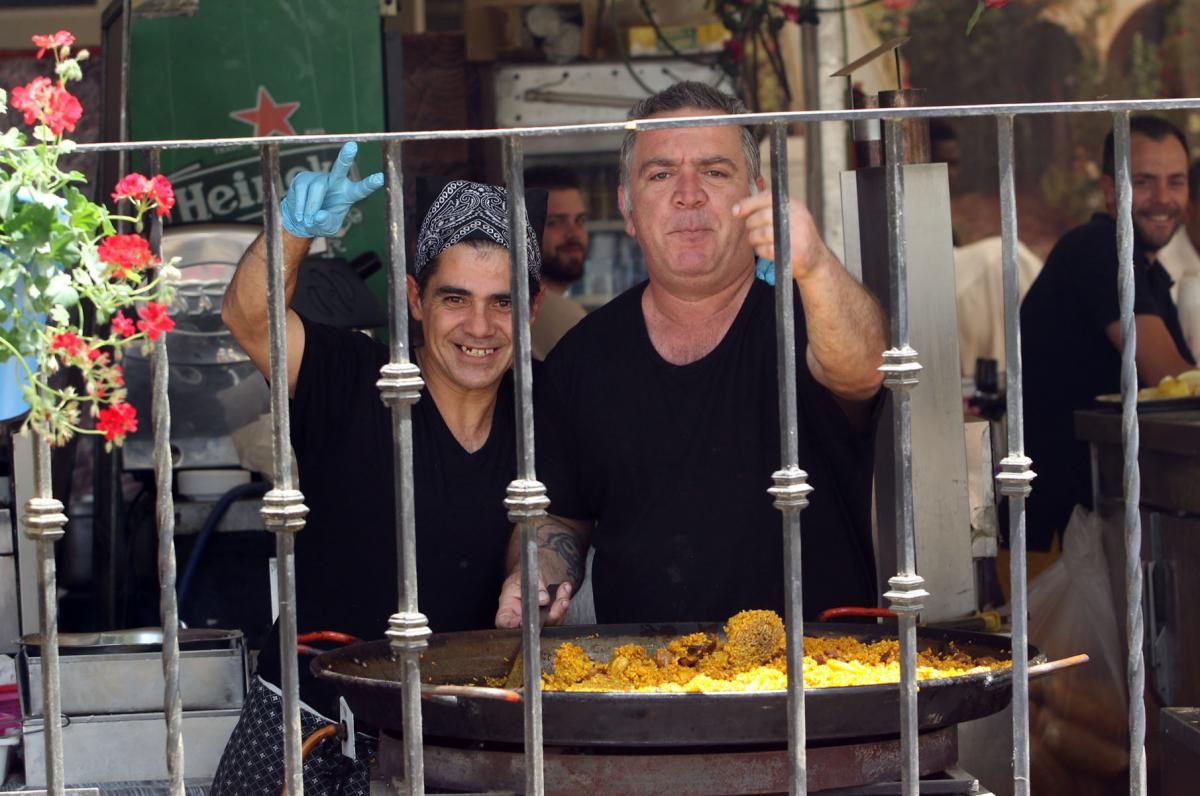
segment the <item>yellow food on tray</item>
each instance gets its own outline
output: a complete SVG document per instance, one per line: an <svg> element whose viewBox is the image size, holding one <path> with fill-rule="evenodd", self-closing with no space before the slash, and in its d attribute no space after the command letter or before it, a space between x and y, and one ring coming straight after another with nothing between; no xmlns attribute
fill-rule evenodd
<svg viewBox="0 0 1200 796"><path fill-rule="evenodd" d="M725 624L725 641L706 633L693 633L674 639L652 654L637 643L616 647L608 661L592 660L579 645L567 642L556 648L553 673L543 674L543 689L549 691L704 692L785 690L787 673L784 625L774 611L755 610L738 613ZM804 638L804 679L806 688L818 688L899 682L899 656L897 640L865 642L849 637ZM973 657L951 646L942 653L919 652L917 674L920 680L958 676L1011 666L1009 661Z"/></svg>
<svg viewBox="0 0 1200 796"><path fill-rule="evenodd" d="M1200 396L1200 369L1193 369L1182 373L1176 376L1165 376L1156 387L1142 388L1138 393L1138 398L1142 400L1152 400L1193 397Z"/></svg>

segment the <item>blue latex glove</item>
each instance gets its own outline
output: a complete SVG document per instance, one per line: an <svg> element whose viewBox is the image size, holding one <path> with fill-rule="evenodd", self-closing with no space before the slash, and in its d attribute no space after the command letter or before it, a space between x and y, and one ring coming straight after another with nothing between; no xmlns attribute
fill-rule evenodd
<svg viewBox="0 0 1200 796"><path fill-rule="evenodd" d="M368 196L384 184L383 173L377 172L358 182L349 179L348 174L357 153L357 143L347 142L340 151L329 173L304 171L294 178L281 205L282 224L287 231L296 237L333 236L341 229L347 212L354 203Z"/></svg>
<svg viewBox="0 0 1200 796"><path fill-rule="evenodd" d="M775 282L775 265L773 262L760 257L756 257L755 267L756 273L756 277L770 285L774 286Z"/></svg>

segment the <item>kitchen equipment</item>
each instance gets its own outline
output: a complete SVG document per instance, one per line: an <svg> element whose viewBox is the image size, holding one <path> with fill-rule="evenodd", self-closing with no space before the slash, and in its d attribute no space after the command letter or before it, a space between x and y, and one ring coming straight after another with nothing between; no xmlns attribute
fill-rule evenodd
<svg viewBox="0 0 1200 796"><path fill-rule="evenodd" d="M678 747L683 746L781 744L787 742L785 691L699 694L545 692L543 696L544 739L548 746ZM340 691L360 722L399 733L401 710L400 666L386 640L326 652L311 663L313 674L332 683ZM808 690L805 697L809 742L898 734L899 730L899 692L896 684ZM482 684L484 676L504 679L519 651L520 637L518 631L490 630L433 635L422 658L422 672L431 684ZM519 744L523 743L523 708L518 702L496 699L494 694L471 696L471 688L460 688L466 693L450 698L427 693L423 710L425 734L441 738ZM942 680L922 681L919 696L920 728L935 729L1000 711L1010 700L1011 674L1006 670ZM681 623L657 625L611 625L546 628L542 635L543 668L549 665L557 643L568 640L581 645L592 657L606 657L616 645L638 642L649 649L687 632L720 632L720 624ZM1011 653L1007 638L986 634L920 629L919 645L941 649L952 643L969 654L1007 659ZM841 624L807 624L804 633L817 636L849 635L869 642L886 636L879 629ZM1026 651L1032 661L1042 663L1036 648Z"/></svg>
<svg viewBox="0 0 1200 796"><path fill-rule="evenodd" d="M61 711L67 716L156 712L162 710L164 689L161 652L162 634L158 627L98 633L59 634ZM240 630L185 629L180 631L180 685L184 710L241 709L247 685L244 641ZM22 713L26 720L42 715L42 672L39 652L40 636L23 636L18 661L18 675L21 681Z"/></svg>

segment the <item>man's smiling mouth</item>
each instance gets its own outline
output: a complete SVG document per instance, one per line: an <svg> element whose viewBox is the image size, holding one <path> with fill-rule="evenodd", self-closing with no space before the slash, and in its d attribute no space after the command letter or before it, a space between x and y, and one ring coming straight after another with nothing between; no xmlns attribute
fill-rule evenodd
<svg viewBox="0 0 1200 796"><path fill-rule="evenodd" d="M462 352L469 356L479 358L485 357L496 352L497 348L475 348L459 344L458 347Z"/></svg>

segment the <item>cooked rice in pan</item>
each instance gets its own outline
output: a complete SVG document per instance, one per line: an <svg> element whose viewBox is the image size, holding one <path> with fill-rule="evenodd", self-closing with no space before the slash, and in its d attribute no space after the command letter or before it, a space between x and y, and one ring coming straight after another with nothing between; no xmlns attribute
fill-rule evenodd
<svg viewBox="0 0 1200 796"><path fill-rule="evenodd" d="M700 692L785 690L787 667L783 621L774 611L757 610L738 613L725 624L725 641L707 633L693 633L674 639L652 654L637 643L617 647L607 662L592 660L579 645L567 642L556 648L553 673L543 674L543 688L548 691ZM898 640L867 642L844 636L827 638L804 637L804 687L817 688L899 682ZM986 657L975 658L951 646L941 652L919 651L916 676L921 680L959 676L1009 667L1012 663Z"/></svg>

